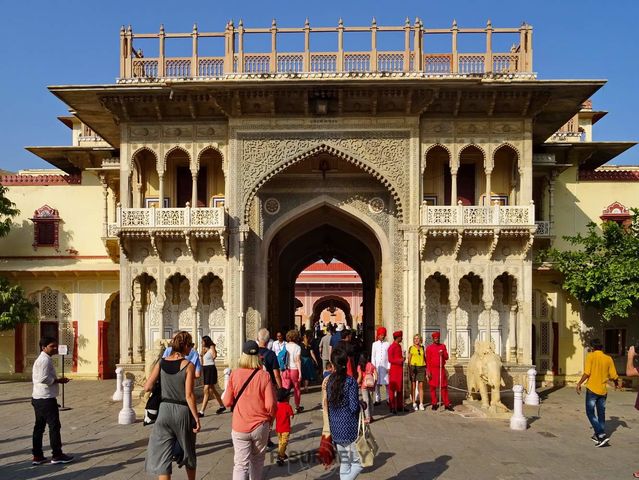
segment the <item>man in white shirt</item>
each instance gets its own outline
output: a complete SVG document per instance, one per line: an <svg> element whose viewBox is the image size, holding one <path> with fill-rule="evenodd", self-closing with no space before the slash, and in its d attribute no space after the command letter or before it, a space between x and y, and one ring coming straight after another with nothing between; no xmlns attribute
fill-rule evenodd
<svg viewBox="0 0 639 480"><path fill-rule="evenodd" d="M59 410L56 398L58 394L58 383L68 383L69 378L58 378L51 359L58 351L58 344L55 339L48 337L43 337L39 343L41 350L40 356L35 361L32 370L33 389L31 402L35 412L35 425L33 430L32 443L33 465L41 465L49 460L44 456L42 444L45 426L48 425L50 441L50 446L52 450L51 464L62 464L71 462L74 457L63 454L60 432Z"/></svg>
<svg viewBox="0 0 639 480"><path fill-rule="evenodd" d="M388 360L388 354L389 342L386 341L387 330L383 327L379 327L377 330L377 340L372 345L371 362L377 370L378 378L375 389L375 401L374 405L379 405L381 400L380 391L380 385L384 385L386 389L386 395L388 399L388 373L390 368L390 364Z"/></svg>
<svg viewBox="0 0 639 480"><path fill-rule="evenodd" d="M271 350L272 349L276 356L278 356L280 352L284 347L287 344L285 343L283 335L281 331L276 332L276 342L275 340L272 344Z"/></svg>

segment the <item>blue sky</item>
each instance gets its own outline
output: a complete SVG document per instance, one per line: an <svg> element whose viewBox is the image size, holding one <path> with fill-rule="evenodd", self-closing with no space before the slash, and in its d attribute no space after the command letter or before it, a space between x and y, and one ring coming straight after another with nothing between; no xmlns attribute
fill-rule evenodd
<svg viewBox="0 0 639 480"><path fill-rule="evenodd" d="M324 26L335 25L340 16L346 25L367 26L374 15L379 25L401 25L407 15L413 20L418 15L429 28L447 28L455 18L460 27L483 27L489 17L495 27L518 27L523 20L533 25L534 69L542 79L606 79L610 82L594 97L594 108L611 112L595 126L595 140L639 140L636 114L639 110L639 96L636 91L639 74L639 43L635 23L639 15L639 1L635 0L483 0L411 1L351 0L311 2L301 1L240 1L186 0L182 2L159 0L59 1L27 0L20 2L3 2L3 20L0 30L0 50L3 66L0 76L0 104L3 108L0 130L0 168L11 170L26 168L46 168L50 166L22 148L28 145L67 145L70 141L69 131L55 117L67 113L64 105L46 90L46 85L113 83L118 74L118 53L119 29L122 24L131 24L135 32L156 32L162 22L168 32L188 32L195 21L201 31L222 31L228 19L243 19L245 26L268 27L274 16L280 26L301 26L307 16L313 25ZM639 146L614 160L615 164L639 164Z"/></svg>

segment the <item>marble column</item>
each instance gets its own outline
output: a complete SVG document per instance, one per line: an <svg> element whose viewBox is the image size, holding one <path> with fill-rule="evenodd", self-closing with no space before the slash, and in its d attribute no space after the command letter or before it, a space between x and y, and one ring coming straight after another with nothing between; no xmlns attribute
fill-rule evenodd
<svg viewBox="0 0 639 480"><path fill-rule="evenodd" d="M159 186L159 191L158 208L162 208L164 207L164 203L163 201L165 194L164 176L164 172L158 172Z"/></svg>
<svg viewBox="0 0 639 480"><path fill-rule="evenodd" d="M487 169L485 170L486 182L486 183L485 206L489 206L492 204L491 197L491 178L492 170Z"/></svg>
<svg viewBox="0 0 639 480"><path fill-rule="evenodd" d="M451 194L450 205L452 206L456 206L457 204L457 197L458 199L457 190L457 169L452 169L451 167Z"/></svg>
<svg viewBox="0 0 639 480"><path fill-rule="evenodd" d="M517 363L517 341L518 319L518 307L517 303L510 305L509 327L508 344L509 344L508 357L508 361L513 363Z"/></svg>
<svg viewBox="0 0 639 480"><path fill-rule="evenodd" d="M196 171L192 171L192 185L191 206L194 208L198 207L197 206L197 202L198 194L197 190L198 176L198 172Z"/></svg>
<svg viewBox="0 0 639 480"><path fill-rule="evenodd" d="M452 320L449 330L450 334L448 341L448 345L450 352L450 357L452 361L456 360L458 355L457 348L457 332L456 328L458 304L451 302L451 306Z"/></svg>
<svg viewBox="0 0 639 480"><path fill-rule="evenodd" d="M484 313L486 316L486 332L487 330L486 340L492 344L492 337L491 333L492 327L492 304L493 304L492 300L484 300ZM495 352L498 353L500 352Z"/></svg>

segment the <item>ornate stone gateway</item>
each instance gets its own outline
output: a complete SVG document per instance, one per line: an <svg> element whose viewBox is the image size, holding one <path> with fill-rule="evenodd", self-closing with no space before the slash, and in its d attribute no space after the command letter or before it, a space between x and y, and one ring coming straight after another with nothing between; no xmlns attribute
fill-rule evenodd
<svg viewBox="0 0 639 480"><path fill-rule="evenodd" d="M376 325L405 330L405 337L440 331L457 365L468 361L476 341L490 341L509 369L531 364L532 245L536 228L535 207L532 203L533 154L600 85L594 82L538 82L532 67L532 27L467 29L427 29L418 18L413 24L350 29L342 24L328 28L283 28L255 29L228 23L223 32L158 33L139 36L129 28L121 32L120 78L117 85L51 88L89 125L120 152L120 165L104 174L104 185L119 184L117 216L105 226L105 243L113 256L120 255L120 362L138 370L152 344L179 329L189 329L197 340L206 333L217 343L221 363L233 364L245 338L254 338L260 326L282 329L293 323L295 278L304 267L317 260L338 259L352 266L363 279L363 314L366 338L370 342ZM486 52L468 54L457 51L458 36L486 34ZM190 57L167 58L165 42L188 36L194 48ZM369 52L345 51L344 36L369 31L372 45ZM337 35L337 52L313 52L310 36L329 33ZM427 35L451 35L451 53L429 53ZM271 51L256 53L243 51L246 35L265 36ZM276 42L281 34L298 34L303 43L298 51L280 51ZM492 50L493 35L512 35L520 40L508 53ZM404 50L390 52L378 43L378 31L404 40ZM138 38L158 40L158 57L145 57L135 46ZM209 56L198 43L203 36L223 43L223 57Z"/></svg>

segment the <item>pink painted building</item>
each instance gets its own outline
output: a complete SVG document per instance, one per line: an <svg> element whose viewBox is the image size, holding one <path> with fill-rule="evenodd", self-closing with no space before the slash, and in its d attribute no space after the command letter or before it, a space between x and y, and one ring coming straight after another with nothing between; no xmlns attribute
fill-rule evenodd
<svg viewBox="0 0 639 480"><path fill-rule="evenodd" d="M358 273L345 263L333 260L329 265L322 261L318 261L310 265L299 274L295 286L295 299L296 307L295 316L297 325L305 324L307 328L312 327L319 318L325 325L329 321L333 323L346 323L354 328L362 319L362 281Z"/></svg>

